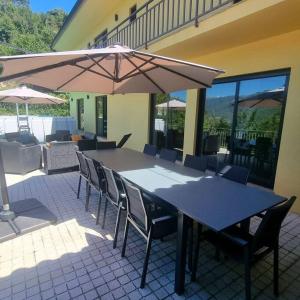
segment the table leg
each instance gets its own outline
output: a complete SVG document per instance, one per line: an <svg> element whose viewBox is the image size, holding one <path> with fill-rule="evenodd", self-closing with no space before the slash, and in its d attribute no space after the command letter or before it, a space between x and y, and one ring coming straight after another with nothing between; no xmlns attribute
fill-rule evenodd
<svg viewBox="0 0 300 300"><path fill-rule="evenodd" d="M189 218L182 213L178 212L177 244L176 257L175 281L175 287L174 285L175 292L179 295L183 293L184 292L185 278L186 256L187 241L188 225L188 220Z"/></svg>

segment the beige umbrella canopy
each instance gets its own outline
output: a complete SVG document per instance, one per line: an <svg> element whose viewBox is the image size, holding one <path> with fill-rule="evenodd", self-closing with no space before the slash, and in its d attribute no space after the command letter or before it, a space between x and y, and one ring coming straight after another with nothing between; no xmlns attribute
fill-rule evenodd
<svg viewBox="0 0 300 300"><path fill-rule="evenodd" d="M101 49L93 49L73 51L34 54L0 57L0 70L2 67L2 73L0 77L0 82L5 81L18 79L21 83L28 83L47 88L52 90L80 92L96 92L106 94L141 93L167 93L184 89L205 88L211 86L213 79L224 71L201 65L133 50L124 46L114 45Z"/></svg>
<svg viewBox="0 0 300 300"><path fill-rule="evenodd" d="M27 86L21 86L23 87L18 87L13 89L9 89L0 91L0 103L3 102L7 103L28 104L61 104L65 101L61 99L45 93L42 93L26 87Z"/></svg>
<svg viewBox="0 0 300 300"><path fill-rule="evenodd" d="M244 108L277 108L282 106L284 98L284 88L278 88L280 89L271 90L267 91L257 94L241 99L238 103L239 107Z"/></svg>

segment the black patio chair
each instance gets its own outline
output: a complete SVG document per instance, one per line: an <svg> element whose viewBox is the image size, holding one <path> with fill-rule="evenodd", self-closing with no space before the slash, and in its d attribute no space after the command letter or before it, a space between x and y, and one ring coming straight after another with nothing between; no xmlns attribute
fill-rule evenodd
<svg viewBox="0 0 300 300"><path fill-rule="evenodd" d="M117 145L116 147L118 148L122 148L124 145L128 140L132 134L130 132L129 134L125 134Z"/></svg>
<svg viewBox="0 0 300 300"><path fill-rule="evenodd" d="M196 156L188 154L187 154L184 161L184 166L198 170L204 172L207 168L207 161L206 157L202 156Z"/></svg>
<svg viewBox="0 0 300 300"><path fill-rule="evenodd" d="M151 156L156 156L157 152L157 147L154 145L149 144L145 144L144 148L143 153Z"/></svg>
<svg viewBox="0 0 300 300"><path fill-rule="evenodd" d="M279 236L282 223L288 212L297 198L294 196L287 200L283 203L268 209L256 231L253 235L245 232L237 227L233 227L226 231L218 233L208 230L203 235L205 239L221 249L226 255L230 256L239 261L244 263L245 281L245 292L247 300L251 300L251 266L269 253L273 252L273 290L275 295L278 296L279 292L279 271L278 267L279 263ZM198 231L196 246L196 251L193 265L192 276L192 280L195 280L199 253L200 235Z"/></svg>
<svg viewBox="0 0 300 300"><path fill-rule="evenodd" d="M77 191L77 199L79 199L80 192L81 188L81 185L82 179L86 181L86 188L88 188L89 176L89 171L86 163L84 154L80 151L76 151L77 159L78 157L79 167L79 179Z"/></svg>
<svg viewBox="0 0 300 300"><path fill-rule="evenodd" d="M90 196L91 191L91 187L93 187L98 193L98 208L96 222L96 224L99 218L100 211L99 207L101 206L102 195L105 189L105 180L101 164L97 161L91 159L85 156L85 160L89 171L89 177L87 193L86 198L85 210L88 211Z"/></svg>
<svg viewBox="0 0 300 300"><path fill-rule="evenodd" d="M125 253L127 240L129 225L136 229L145 239L147 241L146 254L144 262L141 280L140 284L140 288L144 288L145 284L148 265L152 241L154 239L161 239L166 236L176 232L177 226L177 217L168 214L162 209L153 211L148 208L149 207L145 201L141 192L138 188L134 186L124 179L122 178L123 183L126 194L127 206L127 214L122 251L121 256L124 257Z"/></svg>
<svg viewBox="0 0 300 300"><path fill-rule="evenodd" d="M226 179L240 183L246 185L248 181L249 173L250 173L248 169L244 167L237 166L233 166L227 165L220 171L219 170L219 175Z"/></svg>
<svg viewBox="0 0 300 300"><path fill-rule="evenodd" d="M126 211L126 199L125 201L126 196L123 188L121 180L115 176L112 170L104 166L103 165L103 170L105 177L105 186L106 184L104 196L105 198L105 204L102 228L104 228L106 219L107 208L107 204L110 203L113 207L117 209L117 216L116 220L114 236L113 241L113 248L116 248L119 228L120 219L121 213L122 211Z"/></svg>
<svg viewBox="0 0 300 300"><path fill-rule="evenodd" d="M218 135L208 135L204 140L204 148L203 153L207 155L211 155L216 154L219 152L220 146L220 140Z"/></svg>
<svg viewBox="0 0 300 300"><path fill-rule="evenodd" d="M160 157L162 159L173 162L175 162L177 158L177 152L174 150L163 148L162 148L160 152L159 158Z"/></svg>

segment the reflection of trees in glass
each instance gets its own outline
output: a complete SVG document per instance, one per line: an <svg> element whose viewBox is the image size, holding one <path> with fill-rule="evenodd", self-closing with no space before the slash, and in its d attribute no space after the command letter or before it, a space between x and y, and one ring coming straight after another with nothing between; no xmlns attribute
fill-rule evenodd
<svg viewBox="0 0 300 300"><path fill-rule="evenodd" d="M223 117L218 117L213 114L208 114L210 113L205 112L204 117L204 128L208 130L214 131L221 130L229 130L231 127L229 122Z"/></svg>

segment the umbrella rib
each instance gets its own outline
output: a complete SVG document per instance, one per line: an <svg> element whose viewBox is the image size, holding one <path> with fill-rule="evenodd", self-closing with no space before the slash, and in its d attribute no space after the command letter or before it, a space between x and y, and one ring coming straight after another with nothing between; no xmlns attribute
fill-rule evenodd
<svg viewBox="0 0 300 300"><path fill-rule="evenodd" d="M151 78L151 77L138 67L135 63L130 60L131 59L126 56L128 55L122 54L131 64L139 70L142 74L143 75L153 84L163 93L167 93Z"/></svg>
<svg viewBox="0 0 300 300"><path fill-rule="evenodd" d="M71 59L54 64L40 67L34 69L28 70L15 74L13 74L1 77L0 75L0 82L2 82L18 78L29 75L31 75L44 71L46 71L57 68L62 67L66 65L73 65L73 66L77 63L83 61L87 59L86 57L80 57L76 59ZM98 54L93 56L97 57L100 55Z"/></svg>
<svg viewBox="0 0 300 300"><path fill-rule="evenodd" d="M132 74L133 73L139 69L137 68L135 68L129 72L122 77L121 76L120 81L125 80L123 79L127 79L134 76L138 75L140 73ZM141 68L147 64L149 62L153 60L153 58L151 59L146 62L142 63L139 67ZM150 70L144 70L144 72L148 71Z"/></svg>
<svg viewBox="0 0 300 300"><path fill-rule="evenodd" d="M77 74L58 87L55 89L57 90L61 89L63 87L81 75L87 71L94 66L97 62L97 61L93 61L95 62L94 63L86 69L82 70L79 74ZM107 55L103 57L98 61L99 63L100 62L107 57ZM77 67L79 67L77 64L74 65ZM81 67L80 65L80 69Z"/></svg>
<svg viewBox="0 0 300 300"><path fill-rule="evenodd" d="M98 67L99 67L107 74L111 77L112 80L113 78L112 74L108 71L101 65L98 63L100 62L109 55L104 56L103 59L102 59L98 61L97 61L92 57L90 55L86 55L87 57L98 65Z"/></svg>
<svg viewBox="0 0 300 300"><path fill-rule="evenodd" d="M128 79L138 75L140 75L140 73L138 72L130 75L126 75L126 77L122 77L120 80L120 81ZM150 68L142 71L146 72L144 73L146 73L153 70L159 68L156 66L154 66Z"/></svg>
<svg viewBox="0 0 300 300"><path fill-rule="evenodd" d="M98 75L102 77L104 77L111 80L112 78L96 71L92 70L91 70L88 68L86 68L76 64L73 65L77 67L78 67L84 70L85 71L87 71Z"/></svg>
<svg viewBox="0 0 300 300"><path fill-rule="evenodd" d="M165 70L175 74L186 79L190 80L199 84L202 85L207 88L211 86L201 81L195 79L191 77L186 75L173 70L161 65L156 64L156 63L151 61L149 63L154 65ZM137 56L136 53L133 53L132 55L144 61L146 61L143 57Z"/></svg>

